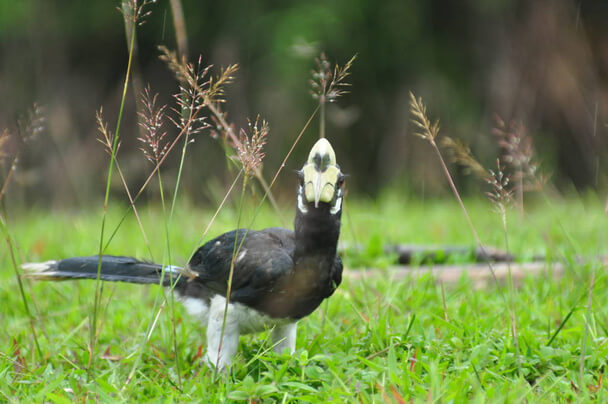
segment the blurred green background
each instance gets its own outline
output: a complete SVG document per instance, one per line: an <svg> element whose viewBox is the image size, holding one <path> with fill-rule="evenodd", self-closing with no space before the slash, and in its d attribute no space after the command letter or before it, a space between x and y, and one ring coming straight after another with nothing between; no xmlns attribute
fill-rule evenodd
<svg viewBox="0 0 608 404"><path fill-rule="evenodd" d="M189 58L220 66L238 62L241 69L226 95L229 118L240 128L259 113L271 126L264 172L270 178L316 105L309 93L310 72L319 53L325 51L330 61L342 64L358 53L351 75L352 91L328 109L328 135L349 178L349 192L371 197L389 188L416 195L441 196L449 193L430 145L412 135L408 103L409 90L424 98L431 116L441 120L443 134L464 140L486 167L500 154L492 133L495 115L523 123L532 139L543 171L560 192L602 190L607 186L608 76L608 1L559 0L438 0L208 1L183 0ZM118 1L0 0L0 128L13 129L35 101L44 108L45 131L22 155L8 197L16 206L83 206L103 195L108 159L97 139L95 113L101 106L113 129L119 105L127 59L125 28ZM147 9L152 12L137 32L136 79L160 93L161 102L170 103L178 85L158 55L158 44L176 49L175 31L169 0L159 0ZM231 177L220 145L205 132L199 135L189 151L182 190L197 204L210 200ZM123 126L119 158L131 188L139 187L152 168L139 151L135 96L130 86ZM280 200L291 200L294 185L291 170L297 169L317 134L318 122L314 123L290 161L276 191ZM478 194L480 185L454 166L460 189ZM177 174L179 153L175 153L162 170L169 186ZM15 147L5 146L4 173ZM124 195L118 180L112 185L116 195Z"/></svg>

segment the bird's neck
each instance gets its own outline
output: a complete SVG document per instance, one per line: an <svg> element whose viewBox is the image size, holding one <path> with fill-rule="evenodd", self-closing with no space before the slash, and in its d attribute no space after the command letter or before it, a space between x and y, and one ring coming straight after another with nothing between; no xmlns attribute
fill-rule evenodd
<svg viewBox="0 0 608 404"><path fill-rule="evenodd" d="M297 210L294 226L295 236L295 256L296 262L300 259L307 257L316 257L325 256L331 260L332 264L336 254L337 247L340 230L340 214L335 215L330 213L329 206L322 205L318 208L309 208L306 214Z"/></svg>

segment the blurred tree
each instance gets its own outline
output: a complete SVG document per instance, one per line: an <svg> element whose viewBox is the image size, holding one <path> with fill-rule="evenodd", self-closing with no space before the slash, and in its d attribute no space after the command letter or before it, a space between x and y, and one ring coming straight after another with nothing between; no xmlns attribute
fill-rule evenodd
<svg viewBox="0 0 608 404"><path fill-rule="evenodd" d="M407 0L345 0L279 1L275 0L206 2L182 0L190 58L203 54L204 61L219 66L237 62L242 69L227 94L229 118L239 126L259 113L271 124L265 172L272 173L315 105L309 94L308 81L314 58L323 49L331 60L343 63L355 53L359 55L353 69L351 93L328 110L328 135L335 145L354 189L372 194L388 186L398 186L419 193L443 193L445 188L439 169L429 157L430 150L412 135L408 119L407 94L411 89L424 98L433 117L441 118L443 133L466 141L488 166L499 152L491 133L494 113L526 125L545 167L559 186L581 188L606 186L606 125L608 118L608 3L604 0L517 0L421 1ZM26 187L20 197L24 203L45 199L61 205L83 199L101 194L106 157L96 141L95 112L101 105L110 121L117 108L127 56L123 23L115 1L69 2L44 0L0 1L0 126L9 128L35 101L45 106L48 124L44 136L25 154L17 180ZM177 48L170 0L160 0L151 6L152 14L138 32L140 79L161 94L162 103L169 103L177 85L158 56L157 44ZM212 192L199 180L225 175L225 162L220 147L206 135L200 135L190 153L185 181L190 196L200 201ZM138 153L134 94L129 95L120 158L132 184L139 184L148 170ZM168 160L167 179L176 171L177 159ZM309 145L305 141L292 157L299 161Z"/></svg>

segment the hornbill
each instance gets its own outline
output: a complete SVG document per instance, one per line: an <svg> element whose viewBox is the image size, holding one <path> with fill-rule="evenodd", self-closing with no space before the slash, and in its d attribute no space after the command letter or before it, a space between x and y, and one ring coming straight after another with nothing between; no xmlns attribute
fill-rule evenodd
<svg viewBox="0 0 608 404"><path fill-rule="evenodd" d="M337 163L334 150L326 139L320 138L311 149L306 163L298 173L297 206L293 231L277 227L258 230L237 229L223 234L201 246L192 256L185 268L166 266L163 272L162 265L141 261L130 257L102 255L99 273L100 280L172 286L189 313L207 323L207 344L206 359L210 365L223 368L229 364L237 350L240 334L258 332L271 328L275 352L295 351L297 321L313 312L323 300L331 296L341 281L343 265L337 252L342 206L344 177ZM99 255L22 265L28 277L44 280L96 279L98 275ZM225 325L224 318L230 270L233 264L233 276Z"/></svg>

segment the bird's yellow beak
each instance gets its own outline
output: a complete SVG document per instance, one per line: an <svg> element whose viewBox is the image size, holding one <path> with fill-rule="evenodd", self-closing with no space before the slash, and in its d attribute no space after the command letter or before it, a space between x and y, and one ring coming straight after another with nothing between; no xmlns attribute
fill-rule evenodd
<svg viewBox="0 0 608 404"><path fill-rule="evenodd" d="M340 178L342 174L339 167L336 163L335 153L330 143L325 138L321 138L315 144L310 151L308 159L302 170L304 191L305 197L308 203L314 202L316 208L320 202L330 203L333 201Z"/></svg>

